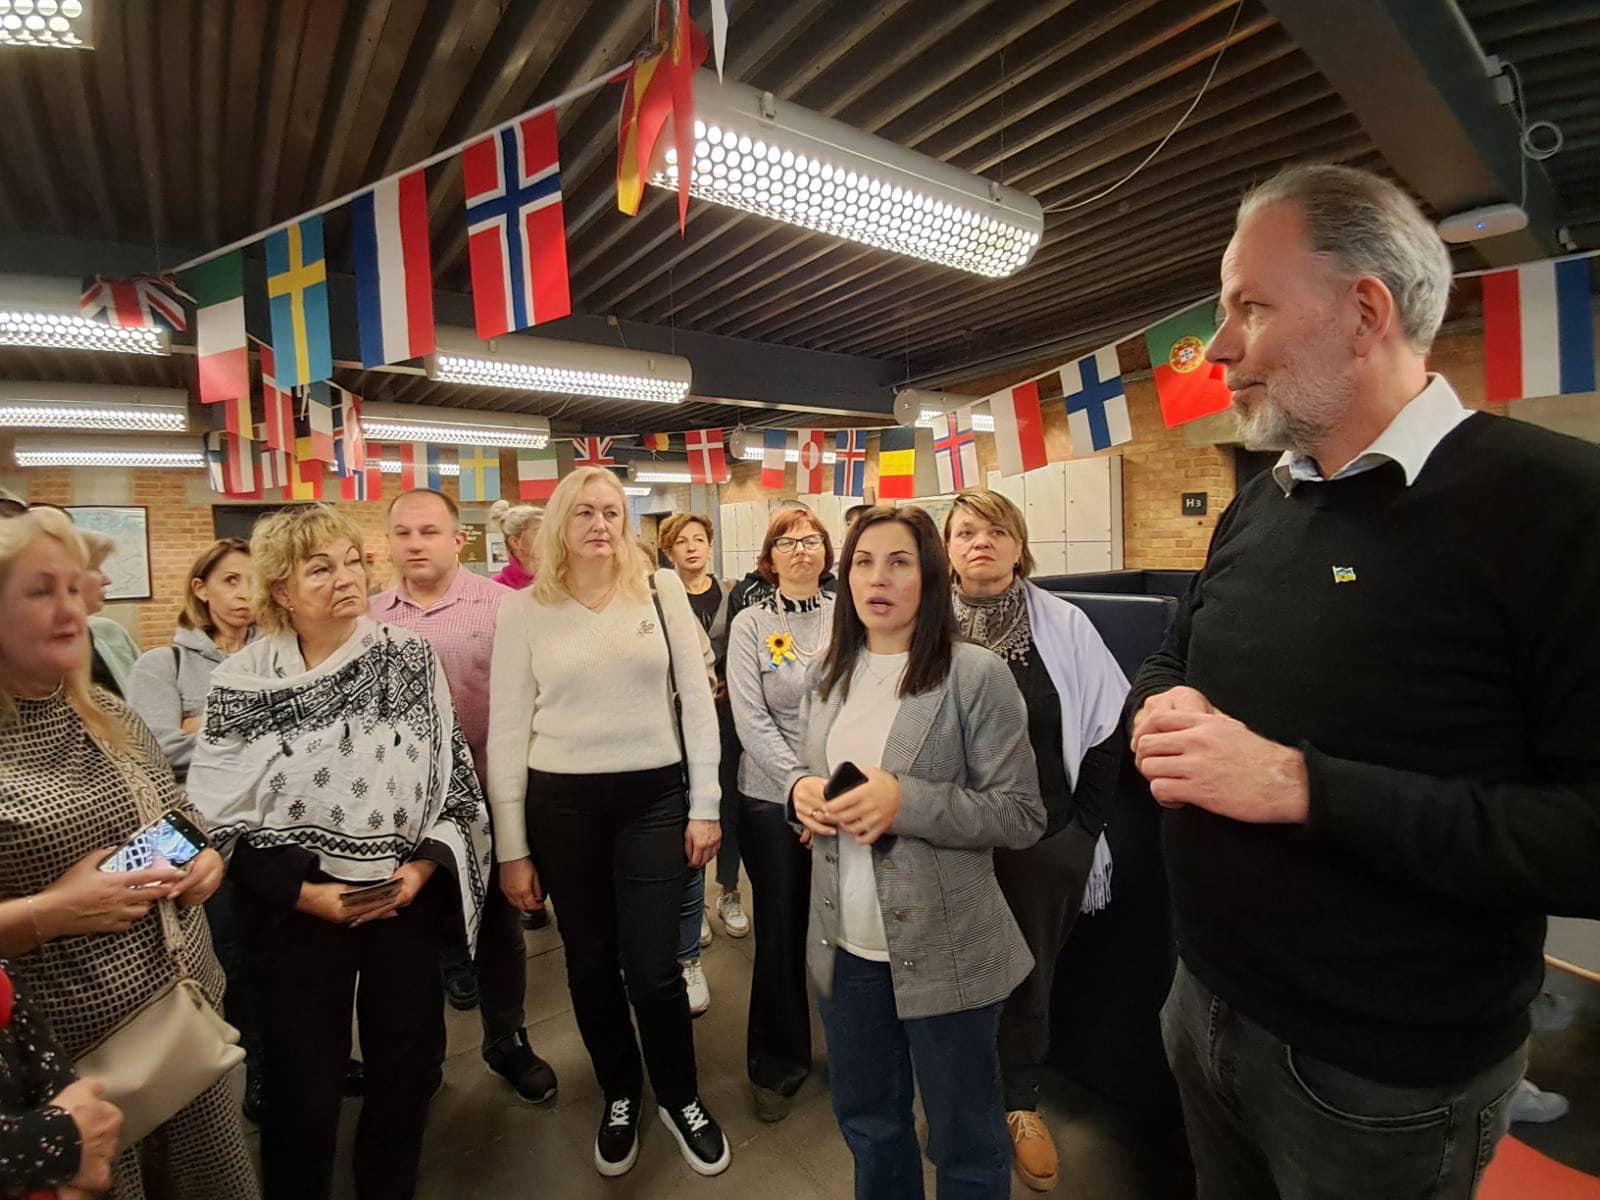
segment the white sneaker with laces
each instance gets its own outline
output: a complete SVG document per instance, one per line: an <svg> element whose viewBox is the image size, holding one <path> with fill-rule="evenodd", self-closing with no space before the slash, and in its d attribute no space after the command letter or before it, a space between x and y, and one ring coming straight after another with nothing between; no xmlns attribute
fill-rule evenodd
<svg viewBox="0 0 1600 1200"><path fill-rule="evenodd" d="M738 889L723 891L717 902L717 909L725 931L730 938L744 938L750 931L750 921L742 907L742 898Z"/></svg>
<svg viewBox="0 0 1600 1200"><path fill-rule="evenodd" d="M713 932L707 916L703 911L701 929L699 939L699 944L701 948L709 947L713 939Z"/></svg>
<svg viewBox="0 0 1600 1200"><path fill-rule="evenodd" d="M691 1016L697 1017L708 1011L711 1003L711 995L700 957L680 962L687 991Z"/></svg>
<svg viewBox="0 0 1600 1200"><path fill-rule="evenodd" d="M1542 1090L1525 1078L1519 1084L1509 1103L1509 1120L1513 1123L1548 1123L1559 1119L1569 1111L1569 1101L1562 1095Z"/></svg>

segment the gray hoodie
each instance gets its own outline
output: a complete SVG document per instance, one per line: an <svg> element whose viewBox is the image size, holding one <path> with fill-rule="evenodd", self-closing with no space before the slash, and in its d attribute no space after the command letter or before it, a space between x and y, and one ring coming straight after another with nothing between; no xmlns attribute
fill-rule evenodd
<svg viewBox="0 0 1600 1200"><path fill-rule="evenodd" d="M204 631L179 627L171 645L147 651L136 662L128 682L126 699L157 739L180 783L186 778L197 735L182 731L183 720L202 714L213 671L226 656Z"/></svg>

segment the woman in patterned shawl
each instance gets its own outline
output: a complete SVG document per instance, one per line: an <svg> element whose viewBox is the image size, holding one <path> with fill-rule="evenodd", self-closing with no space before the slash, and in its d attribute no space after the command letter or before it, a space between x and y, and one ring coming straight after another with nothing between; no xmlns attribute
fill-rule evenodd
<svg viewBox="0 0 1600 1200"><path fill-rule="evenodd" d="M357 1196L406 1200L414 1191L427 1105L440 1080L445 1038L438 954L445 904L460 903L470 938L475 938L489 860L489 823L467 744L455 720L444 672L426 640L370 619L360 531L351 520L322 504L277 513L258 524L251 543L259 639L217 667L188 780L189 795L232 849L240 938L261 1009L268 1104L262 1134L263 1192L274 1200L317 1200L331 1192L342 1075L350 1048L352 1000L358 1014L367 1082L353 1153Z"/></svg>
<svg viewBox="0 0 1600 1200"><path fill-rule="evenodd" d="M216 1005L222 1003L223 983L200 905L216 889L224 865L213 850L196 857L186 875L166 866L125 874L99 871L103 859L146 821L134 794L136 787L163 809L177 809L203 824L184 799L153 736L121 701L89 687L89 638L80 584L88 559L83 542L63 513L42 509L0 522L0 953L10 958L9 969L50 1021L62 1054L76 1059L174 981L175 964L162 931L160 905L175 904L182 967ZM223 1079L114 1161L110 1195L116 1200L254 1200L257 1186L228 1082Z"/></svg>

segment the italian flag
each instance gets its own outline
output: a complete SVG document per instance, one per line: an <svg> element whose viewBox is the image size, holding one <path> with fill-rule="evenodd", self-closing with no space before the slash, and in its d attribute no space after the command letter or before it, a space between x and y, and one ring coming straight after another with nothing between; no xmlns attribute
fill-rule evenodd
<svg viewBox="0 0 1600 1200"><path fill-rule="evenodd" d="M1147 331L1146 340L1165 425L1170 428L1227 409L1231 403L1231 394L1224 381L1224 368L1206 361L1205 349L1216 331L1214 301L1208 300L1161 322Z"/></svg>
<svg viewBox="0 0 1600 1200"><path fill-rule="evenodd" d="M518 449L517 454L518 494L521 500L548 501L554 492L559 479L559 466L556 448L553 442L544 449Z"/></svg>
<svg viewBox="0 0 1600 1200"><path fill-rule="evenodd" d="M242 250L236 250L194 268L186 277L186 289L194 295L197 306L196 332L199 397L204 404L249 398L249 372L243 296Z"/></svg>

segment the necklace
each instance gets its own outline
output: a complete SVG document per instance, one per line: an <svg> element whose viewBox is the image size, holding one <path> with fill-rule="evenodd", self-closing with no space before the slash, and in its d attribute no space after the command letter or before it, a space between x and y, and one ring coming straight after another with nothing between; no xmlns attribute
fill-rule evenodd
<svg viewBox="0 0 1600 1200"><path fill-rule="evenodd" d="M592 603L575 594L574 598L584 607L591 612L597 612L604 608L616 591L618 583L615 580L599 599Z"/></svg>
<svg viewBox="0 0 1600 1200"><path fill-rule="evenodd" d="M790 626L786 597L780 592L775 593L776 606L782 630L789 639L793 650L799 662L804 665L820 651L822 639L822 632L820 619L817 640L810 648L803 647ZM820 612L820 605L805 611Z"/></svg>
<svg viewBox="0 0 1600 1200"><path fill-rule="evenodd" d="M870 653L864 653L861 661L863 669L870 678L881 687L887 685L891 679L903 673L907 663L904 661L893 663L881 674L873 667Z"/></svg>

